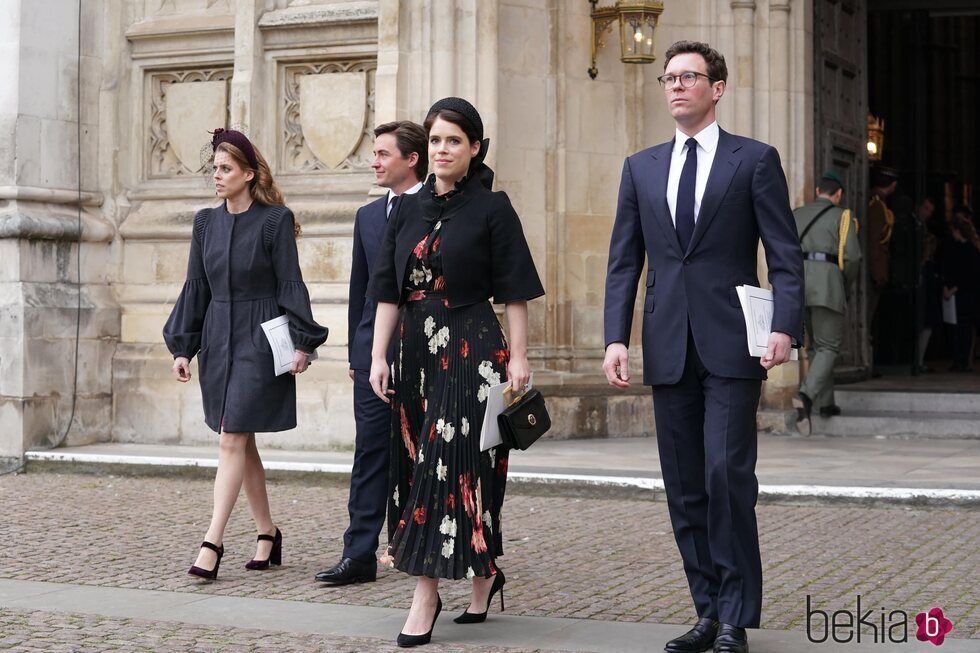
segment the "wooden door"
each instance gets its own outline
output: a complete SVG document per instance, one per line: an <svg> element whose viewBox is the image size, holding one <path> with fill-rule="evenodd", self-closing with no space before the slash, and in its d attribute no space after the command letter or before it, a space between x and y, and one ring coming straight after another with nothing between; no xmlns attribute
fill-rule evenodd
<svg viewBox="0 0 980 653"><path fill-rule="evenodd" d="M815 94L814 167L815 177L825 170L834 168L842 177L846 187L843 203L863 222L868 198L866 135L867 113L867 11L866 0L814 0L814 58ZM838 376L866 376L870 369L869 319L866 313L867 275L862 271L855 289L848 298L848 307L845 317L845 332L836 372ZM861 231L862 250L867 251L865 233Z"/></svg>

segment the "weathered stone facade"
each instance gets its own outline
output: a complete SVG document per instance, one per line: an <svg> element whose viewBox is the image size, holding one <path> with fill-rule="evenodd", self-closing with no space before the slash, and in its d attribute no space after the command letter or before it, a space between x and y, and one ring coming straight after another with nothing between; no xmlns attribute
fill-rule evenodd
<svg viewBox="0 0 980 653"><path fill-rule="evenodd" d="M351 386L346 374L346 303L353 217L356 209L378 194L370 167L373 125L393 119L421 120L432 101L449 94L465 96L481 110L491 142L488 160L519 211L548 295L531 304L531 355L539 386L547 386L558 436L649 434L655 429L646 388L615 396L601 377L603 288L608 244L623 156L671 137L673 126L656 79L663 66L623 65L618 59L615 24L598 59L599 79L589 80L590 3L580 0L83 0L81 18L69 0L0 0L0 69L10 82L0 97L0 296L0 457L55 443L66 429L73 404L77 261L81 255L81 312L77 402L68 442L214 442L202 421L198 387L174 382L160 331L184 278L191 219L196 209L215 203L199 159L209 128L225 124L246 130L265 155L305 231L299 249L317 318L332 331L319 360L300 380L299 429L263 440L270 445L297 448L345 447L353 444ZM811 18L806 0L667 0L658 35L660 51L679 37L710 41L728 57L729 91L718 107L723 128L774 143L782 155L793 203L800 204L812 172ZM798 379L794 364L771 375L765 401L779 406ZM81 246L78 242L77 139L81 133Z"/></svg>

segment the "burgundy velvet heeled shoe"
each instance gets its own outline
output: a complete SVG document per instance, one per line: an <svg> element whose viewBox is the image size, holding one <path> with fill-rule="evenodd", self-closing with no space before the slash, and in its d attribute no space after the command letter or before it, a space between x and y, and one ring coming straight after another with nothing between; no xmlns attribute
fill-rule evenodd
<svg viewBox="0 0 980 653"><path fill-rule="evenodd" d="M207 548L213 551L218 555L213 569L209 570L194 565L189 569L188 574L208 580L216 580L220 564L224 551L223 545L217 546L207 541L203 541L200 548Z"/></svg>
<svg viewBox="0 0 980 653"><path fill-rule="evenodd" d="M276 528L275 536L260 533L257 537L257 541L272 541L273 545L269 557L264 560L253 559L245 564L245 568L251 570L261 570L269 568L270 565L279 566L282 564L281 556L282 550L282 535L279 529Z"/></svg>

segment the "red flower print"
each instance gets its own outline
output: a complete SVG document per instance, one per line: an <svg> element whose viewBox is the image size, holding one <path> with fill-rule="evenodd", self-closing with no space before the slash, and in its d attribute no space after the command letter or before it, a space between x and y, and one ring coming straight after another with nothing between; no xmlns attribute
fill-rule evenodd
<svg viewBox="0 0 980 653"><path fill-rule="evenodd" d="M407 301L419 301L425 299L427 293L423 290L417 290L412 292L408 296Z"/></svg>
<svg viewBox="0 0 980 653"><path fill-rule="evenodd" d="M441 243L441 237L437 237L433 243L431 251L434 253L437 252Z"/></svg>
<svg viewBox="0 0 980 653"><path fill-rule="evenodd" d="M424 524L427 519L427 515L426 511L424 507L420 507L415 510L413 514L413 518L416 523L420 525Z"/></svg>
<svg viewBox="0 0 980 653"><path fill-rule="evenodd" d="M441 275L435 279L434 284L434 291L441 291L445 289L445 281L444 276Z"/></svg>
<svg viewBox="0 0 980 653"><path fill-rule="evenodd" d="M414 255L418 258L421 259L425 250L428 239L428 235L417 244L413 251Z"/></svg>
<svg viewBox="0 0 980 653"><path fill-rule="evenodd" d="M474 521L474 528L471 539L471 545L473 550L478 553L482 553L487 551L487 546L482 530L482 525L477 517Z"/></svg>
<svg viewBox="0 0 980 653"><path fill-rule="evenodd" d="M400 325L400 331L399 329L400 337L400 338L404 338L405 328L405 324L403 321Z"/></svg>
<svg viewBox="0 0 980 653"><path fill-rule="evenodd" d="M440 358L440 364L442 370L448 370L449 358L448 353L444 353Z"/></svg>
<svg viewBox="0 0 980 653"><path fill-rule="evenodd" d="M455 497L454 493L449 493L446 500L447 511L452 511L455 507Z"/></svg>
<svg viewBox="0 0 980 653"><path fill-rule="evenodd" d="M465 338L461 340L460 353L463 358L468 358L469 354L469 346L467 341Z"/></svg>
<svg viewBox="0 0 980 653"><path fill-rule="evenodd" d="M435 440L436 434L436 424L434 421L431 426L429 435L428 440L431 442Z"/></svg>
<svg viewBox="0 0 980 653"><path fill-rule="evenodd" d="M504 475L507 473L508 465L508 459L503 458L498 460L497 469L499 475Z"/></svg>
<svg viewBox="0 0 980 653"><path fill-rule="evenodd" d="M415 461L416 457L415 445L411 435L411 431L404 405L400 405L400 421L402 438L410 459Z"/></svg>
<svg viewBox="0 0 980 653"><path fill-rule="evenodd" d="M445 308L450 308L448 300L444 298L442 301L443 303Z"/></svg>
<svg viewBox="0 0 980 653"><path fill-rule="evenodd" d="M396 528L400 529L404 528L406 524L406 521L403 519L401 519L398 524L398 527Z"/></svg>
<svg viewBox="0 0 980 653"><path fill-rule="evenodd" d="M461 497L466 514L472 518L477 508L474 498L470 482L470 473L468 472L459 476L459 480Z"/></svg>
<svg viewBox="0 0 980 653"><path fill-rule="evenodd" d="M946 636L953 628L953 623L948 619L944 617L943 610L938 607L934 607L927 613L923 612L916 615L915 619L917 626L916 638L920 641L928 641L937 646L943 645Z"/></svg>
<svg viewBox="0 0 980 653"><path fill-rule="evenodd" d="M472 515L473 529L471 540L471 545L474 551L478 553L486 552L487 547L483 533L483 527L482 518L483 514L482 507L482 499L481 480L478 478L475 492L476 496L476 504L474 512Z"/></svg>
<svg viewBox="0 0 980 653"><path fill-rule="evenodd" d="M494 349L492 352L493 357L494 357L498 364L502 365L507 363L510 358L510 354L509 349Z"/></svg>

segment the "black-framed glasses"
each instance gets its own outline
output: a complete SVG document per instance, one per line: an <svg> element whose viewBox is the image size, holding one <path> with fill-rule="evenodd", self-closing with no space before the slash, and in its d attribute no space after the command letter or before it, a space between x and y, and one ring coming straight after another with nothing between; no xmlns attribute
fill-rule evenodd
<svg viewBox="0 0 980 653"><path fill-rule="evenodd" d="M691 88L696 84L699 77L703 77L707 79L712 83L720 80L712 78L708 75L702 73L691 71L687 71L678 75L666 74L659 77L657 79L661 86L666 89L672 89L678 81L684 89Z"/></svg>

